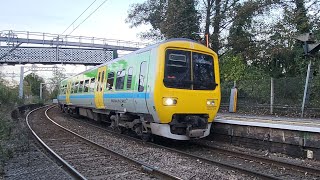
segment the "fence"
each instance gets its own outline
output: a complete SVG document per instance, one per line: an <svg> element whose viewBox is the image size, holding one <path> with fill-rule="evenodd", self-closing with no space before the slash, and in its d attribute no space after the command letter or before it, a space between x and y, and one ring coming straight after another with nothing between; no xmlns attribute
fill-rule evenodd
<svg viewBox="0 0 320 180"><path fill-rule="evenodd" d="M284 78L274 79L274 90L273 113L277 115L296 116L301 116L301 108L303 99L305 83L305 77L301 76L301 77L289 77ZM270 114L271 90L271 78L265 78L258 80L242 80L237 82L238 94L238 103L237 108L239 112L244 112L256 114ZM308 88L309 92L307 98L306 97L305 111L304 115L307 117L320 117L320 77L315 75L310 83ZM221 82L222 98L222 103L221 110L226 111L229 104L230 91L233 86L234 82Z"/></svg>

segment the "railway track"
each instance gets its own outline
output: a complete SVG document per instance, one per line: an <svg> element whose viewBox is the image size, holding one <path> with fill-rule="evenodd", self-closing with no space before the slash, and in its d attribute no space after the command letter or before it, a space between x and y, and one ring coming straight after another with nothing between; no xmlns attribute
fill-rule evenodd
<svg viewBox="0 0 320 180"><path fill-rule="evenodd" d="M79 179L153 179L157 178L164 179L180 179L180 178L169 173L156 168L118 153L113 150L106 148L78 134L67 129L56 123L47 115L47 111L53 107L45 108L39 108L32 111L27 115L26 120L28 126L33 134L39 141L57 160L61 162L73 177ZM37 111L41 112L36 114Z"/></svg>
<svg viewBox="0 0 320 180"><path fill-rule="evenodd" d="M203 161L201 158L184 154L179 151L155 144L145 142L139 139L117 133L105 127L101 127L101 124L97 125L93 125L92 121L87 121L76 119L67 115L57 116L60 111L56 108L49 111L49 116L51 115L57 122L65 127L69 127L73 131L83 135L98 143L115 149L119 152L140 160L171 173L175 174L183 179L262 179L252 174L248 175L238 171L233 171L236 169L226 168L218 164L213 164L208 161ZM99 137L105 137L104 141Z"/></svg>
<svg viewBox="0 0 320 180"><path fill-rule="evenodd" d="M260 162L272 164L279 167L283 167L287 169L293 169L299 171L304 174L309 173L309 174L313 174L319 177L320 179L320 169L309 166L301 165L296 163L288 162L283 160L277 159L279 160L272 159L264 156L252 154L247 153L233 150L215 146L216 145L211 145L209 141L204 140L200 140L202 141L194 142L196 146L201 148L202 147L215 153L224 154L228 156L236 156L241 158L245 160Z"/></svg>
<svg viewBox="0 0 320 180"><path fill-rule="evenodd" d="M170 147L152 143L145 143L147 144L168 150L172 152L183 154L186 156L214 165L222 166L222 167L242 172L246 174L264 179L318 179L320 176L320 170L315 168L304 166L297 164L281 161L276 160L260 156L250 154L242 153L207 145L204 143L200 143L188 144L186 149L186 146L176 147L171 147L178 145L175 143ZM128 138L138 142L141 140L134 138L119 134L117 136ZM102 128L104 130L110 133L114 133L113 131ZM94 126L101 129L101 127L93 125L90 123L86 123L92 126Z"/></svg>
<svg viewBox="0 0 320 180"><path fill-rule="evenodd" d="M254 174L258 177L269 179L320 179L320 170L312 167L303 166L298 164L282 161L277 160L251 154L243 153L235 151L212 146L197 142L196 143L192 142L194 143L189 144L187 149L185 146L177 147L173 148L178 150L182 153L186 153L186 155L194 156L204 160L210 161L213 163L217 163L227 167L234 168L249 174Z"/></svg>

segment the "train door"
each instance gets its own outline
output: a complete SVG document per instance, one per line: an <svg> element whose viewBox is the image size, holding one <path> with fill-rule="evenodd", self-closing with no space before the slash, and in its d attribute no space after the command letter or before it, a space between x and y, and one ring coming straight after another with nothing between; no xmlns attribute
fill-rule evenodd
<svg viewBox="0 0 320 180"><path fill-rule="evenodd" d="M143 61L140 65L140 69L138 78L138 87L137 91L139 92L134 93L134 101L136 112L143 113L148 113L148 111L146 101L148 89L147 88L147 81L148 65L147 61Z"/></svg>
<svg viewBox="0 0 320 180"><path fill-rule="evenodd" d="M105 80L106 74L106 66L102 66L104 67L99 67L98 70L96 80L97 78L96 85L94 95L94 97L95 105L97 109L101 109L105 108L103 99L104 89Z"/></svg>
<svg viewBox="0 0 320 180"><path fill-rule="evenodd" d="M66 104L70 104L70 100L71 86L71 81L68 81L66 91Z"/></svg>

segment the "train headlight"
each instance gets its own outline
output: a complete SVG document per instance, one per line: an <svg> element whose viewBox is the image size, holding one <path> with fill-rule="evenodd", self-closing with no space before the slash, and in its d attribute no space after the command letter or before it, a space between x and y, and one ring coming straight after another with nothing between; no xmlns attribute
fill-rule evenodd
<svg viewBox="0 0 320 180"><path fill-rule="evenodd" d="M173 98L169 97L171 98L167 97L169 98L163 98L163 105L168 106L173 106L177 104L177 98Z"/></svg>
<svg viewBox="0 0 320 180"><path fill-rule="evenodd" d="M210 99L208 99L207 102L207 106L214 106L215 104L214 100Z"/></svg>

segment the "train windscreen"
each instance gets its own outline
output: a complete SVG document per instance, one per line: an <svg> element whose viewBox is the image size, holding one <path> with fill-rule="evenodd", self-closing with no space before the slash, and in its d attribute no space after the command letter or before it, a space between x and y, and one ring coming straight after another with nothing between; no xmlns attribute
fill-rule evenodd
<svg viewBox="0 0 320 180"><path fill-rule="evenodd" d="M171 88L185 89L202 90L211 90L215 89L216 85L214 75L213 57L209 55L190 51L169 49L166 52L164 79L164 86Z"/></svg>

